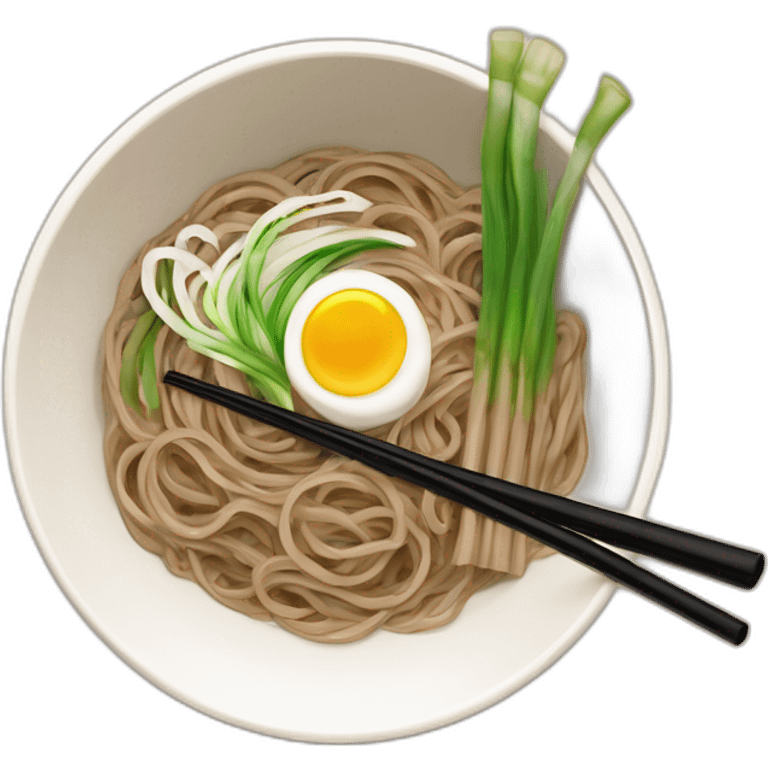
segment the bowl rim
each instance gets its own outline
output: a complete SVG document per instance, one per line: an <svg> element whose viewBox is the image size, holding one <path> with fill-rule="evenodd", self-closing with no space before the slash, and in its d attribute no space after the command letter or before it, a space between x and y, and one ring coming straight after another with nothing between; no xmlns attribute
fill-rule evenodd
<svg viewBox="0 0 768 768"><path fill-rule="evenodd" d="M90 182L132 136L136 135L165 112L218 83L247 72L296 60L321 57L355 57L378 58L428 69L477 89L487 90L487 72L474 65L440 52L404 43L358 38L328 38L285 42L245 52L206 67L170 86L130 115L86 158L54 201L32 243L13 294L4 341L3 366L3 416L7 457L18 501L35 544L54 581L85 623L122 661L157 688L190 707L223 722L266 735L300 741L361 743L405 737L454 723L483 710L521 689L566 653L601 614L615 591L615 584L606 579L580 617L563 636L514 679L487 692L485 696L456 708L449 716L432 717L407 728L328 737L248 723L191 698L144 668L142 662L105 635L59 564L37 516L21 462L18 437L16 381L20 339L35 282L57 232ZM646 515L666 452L670 413L669 343L664 312L652 269L641 240L628 214L606 177L593 161L585 177L606 211L628 255L640 289L650 341L651 375L649 422L640 469L626 512L636 516ZM561 149L570 153L576 136L549 114L542 113L540 127Z"/></svg>

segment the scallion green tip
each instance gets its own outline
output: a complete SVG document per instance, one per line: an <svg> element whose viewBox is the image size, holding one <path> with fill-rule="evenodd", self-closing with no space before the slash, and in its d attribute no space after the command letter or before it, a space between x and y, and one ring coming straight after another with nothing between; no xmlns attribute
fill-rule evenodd
<svg viewBox="0 0 768 768"><path fill-rule="evenodd" d="M515 75L515 71L524 47L524 34L518 30L494 30L491 35L489 74L491 79L513 82Z"/></svg>
<svg viewBox="0 0 768 768"><path fill-rule="evenodd" d="M515 89L522 96L540 107L554 83L562 68L565 60L565 54L559 47L550 41L542 38L534 38L527 46L515 80Z"/></svg>
<svg viewBox="0 0 768 768"><path fill-rule="evenodd" d="M591 146L596 146L612 126L631 104L631 96L621 83L609 76L604 75L601 80L593 103L583 122L578 135L577 142L583 142Z"/></svg>

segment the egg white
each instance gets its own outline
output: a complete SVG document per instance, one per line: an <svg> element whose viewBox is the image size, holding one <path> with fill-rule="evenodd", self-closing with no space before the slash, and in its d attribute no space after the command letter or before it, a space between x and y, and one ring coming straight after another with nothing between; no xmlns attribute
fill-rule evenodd
<svg viewBox="0 0 768 768"><path fill-rule="evenodd" d="M311 285L298 300L288 320L284 344L285 365L291 383L303 400L318 413L330 421L346 428L363 431L394 421L416 404L426 388L431 364L431 341L426 323L416 304L407 292L391 280L372 272L356 269L341 269L323 277ZM345 289L363 289L377 294L387 300L399 314L404 324L406 333L406 351L402 364L393 378L378 390L364 395L346 396L328 391L313 378L304 362L301 340L305 322L316 305L328 296Z"/></svg>

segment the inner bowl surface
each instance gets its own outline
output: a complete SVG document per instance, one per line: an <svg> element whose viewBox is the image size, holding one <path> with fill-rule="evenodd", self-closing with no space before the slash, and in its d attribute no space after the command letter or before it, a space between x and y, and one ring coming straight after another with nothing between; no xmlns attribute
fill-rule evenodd
<svg viewBox="0 0 768 768"><path fill-rule="evenodd" d="M54 577L83 618L116 653L149 681L183 702L221 720L266 734L313 741L356 742L404 736L456 721L510 695L552 664L582 635L608 602L614 588L608 580L559 555L532 564L523 579L500 584L473 597L457 621L441 629L410 636L379 631L357 644L317 645L223 608L194 584L170 575L159 558L144 551L128 536L109 488L102 455L103 411L100 392L99 340L120 277L140 246L174 219L210 184L246 169L269 166L309 148L339 144L414 153L428 158L462 184L479 182L479 152L486 97L486 73L435 53L393 44L353 41L294 43L248 54L207 69L163 94L129 119L89 158L54 205L30 253L17 290L5 347L5 413L8 448L19 498L38 547ZM558 290L560 303L585 317L589 334L588 422L591 454L576 497L641 516L646 509L661 463L668 421L667 344L661 307L647 260L626 212L598 169L592 166L565 246ZM540 156L558 177L574 138L553 119L543 116Z"/></svg>

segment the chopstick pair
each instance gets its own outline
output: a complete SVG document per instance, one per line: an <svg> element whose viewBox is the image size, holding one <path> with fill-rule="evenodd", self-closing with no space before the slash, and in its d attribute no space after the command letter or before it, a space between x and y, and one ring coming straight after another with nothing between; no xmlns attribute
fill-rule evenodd
<svg viewBox="0 0 768 768"><path fill-rule="evenodd" d="M389 475L406 480L515 529L597 571L735 645L742 644L748 633L748 625L740 619L703 600L592 540L588 536L623 549L659 559L743 588L753 588L764 570L764 554L684 531L521 486L433 459L357 432L293 412L222 387L170 370L164 377L164 382L263 423L282 429Z"/></svg>

